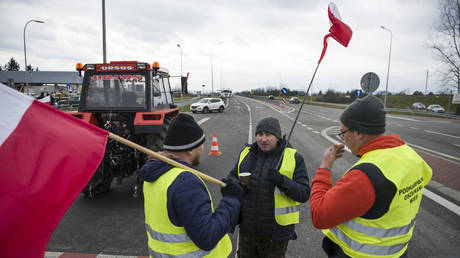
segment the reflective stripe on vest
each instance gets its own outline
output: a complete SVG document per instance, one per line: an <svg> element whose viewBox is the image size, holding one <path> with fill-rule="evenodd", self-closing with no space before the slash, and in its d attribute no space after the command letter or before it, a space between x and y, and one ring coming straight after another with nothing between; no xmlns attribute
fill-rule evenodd
<svg viewBox="0 0 460 258"><path fill-rule="evenodd" d="M187 234L184 227L176 226L169 220L167 208L167 192L170 186L179 175L187 170L176 168L172 168L161 176L155 182L144 182L144 190L145 223L148 239L149 251L150 257L227 257L230 253L232 248L230 239L226 233L218 243L215 248L209 251L202 250L196 246ZM207 187L203 180L197 176L206 188L210 199L211 211L214 212L211 196Z"/></svg>
<svg viewBox="0 0 460 258"><path fill-rule="evenodd" d="M275 186L274 193L275 209L274 211L275 215L275 219L278 224L284 226L299 223L300 209L300 203L293 200L287 196ZM292 148L285 148L282 161L281 166L279 170L280 174L292 179L295 169L296 162L295 157L296 150ZM250 150L250 145L241 151L238 163L238 176L240 172L240 167L243 160L248 155Z"/></svg>
<svg viewBox="0 0 460 258"><path fill-rule="evenodd" d="M406 145L396 147L371 151L362 156L361 158L352 168L361 163L370 163L378 167L382 174L388 180L396 186L396 192L389 207L388 211L379 218L369 219L358 217L332 228L322 231L326 236L341 247L346 254L353 257L373 257L377 255L380 257L400 257L405 251L411 238L415 225L416 218L422 197L423 189L431 178L432 173L431 169L421 157L412 149Z"/></svg>

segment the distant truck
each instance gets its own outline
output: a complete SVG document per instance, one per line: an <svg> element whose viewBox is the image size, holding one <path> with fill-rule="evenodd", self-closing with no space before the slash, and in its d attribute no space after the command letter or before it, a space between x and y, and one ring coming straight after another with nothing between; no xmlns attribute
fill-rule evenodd
<svg viewBox="0 0 460 258"><path fill-rule="evenodd" d="M224 89L226 90L222 90L221 93L221 97L226 98L231 97L232 95L232 91L228 89Z"/></svg>
<svg viewBox="0 0 460 258"><path fill-rule="evenodd" d="M113 61L109 63L89 64L84 65L77 63L77 71L84 72L82 88L78 112L68 112L73 116L155 151L162 150L163 146L162 142L171 119L179 113L178 107L174 104L170 87L168 70L162 67L156 62L152 64L134 61ZM137 183L134 188L133 196L137 198L140 192L142 181L139 176L139 169L147 159L146 155L113 140L109 138L104 158L94 175L83 191L88 197L92 197L109 189L114 178L120 185L124 179L137 173Z"/></svg>

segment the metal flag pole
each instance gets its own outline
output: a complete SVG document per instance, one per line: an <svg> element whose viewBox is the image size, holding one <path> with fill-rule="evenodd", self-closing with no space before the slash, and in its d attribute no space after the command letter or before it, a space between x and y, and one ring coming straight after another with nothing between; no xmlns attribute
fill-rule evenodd
<svg viewBox="0 0 460 258"><path fill-rule="evenodd" d="M282 153L276 165L276 168L279 169L280 167L281 162L284 155L284 151L288 144L292 135L293 131L297 121L302 109L306 98L311 87L313 81L315 77L317 71L320 64L320 62L318 62L313 75L310 82L307 90L305 94L301 105L298 111L295 119L289 132L287 140L285 142L284 146L282 146Z"/></svg>

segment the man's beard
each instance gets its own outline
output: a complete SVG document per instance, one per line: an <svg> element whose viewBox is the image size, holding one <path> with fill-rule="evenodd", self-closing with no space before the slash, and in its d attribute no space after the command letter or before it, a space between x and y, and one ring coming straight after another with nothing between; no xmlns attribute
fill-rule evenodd
<svg viewBox="0 0 460 258"><path fill-rule="evenodd" d="M200 164L200 155L196 155L192 161L192 165L196 167L197 166Z"/></svg>

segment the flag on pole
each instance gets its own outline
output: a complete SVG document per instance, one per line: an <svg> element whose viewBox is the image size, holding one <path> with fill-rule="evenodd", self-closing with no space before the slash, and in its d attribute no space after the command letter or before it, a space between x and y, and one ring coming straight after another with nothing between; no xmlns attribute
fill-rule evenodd
<svg viewBox="0 0 460 258"><path fill-rule="evenodd" d="M318 63L320 63L324 56L328 45L328 38L331 37L333 38L341 44L346 47L351 39L352 35L352 31L350 27L344 23L343 23L338 9L335 4L331 2L328 7L328 14L330 21L331 26L329 30L330 33L325 36L323 42L323 49Z"/></svg>
<svg viewBox="0 0 460 258"><path fill-rule="evenodd" d="M0 240L0 252L2 257L43 257L49 238L63 216L95 172L104 155L108 132L84 122L41 102L14 90L0 83Z"/></svg>

